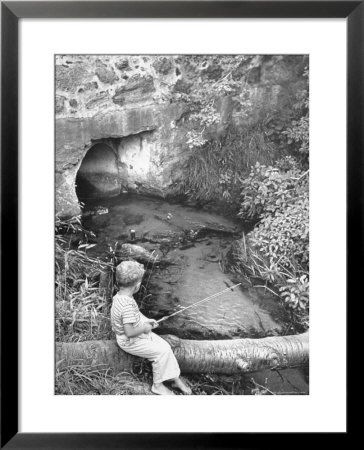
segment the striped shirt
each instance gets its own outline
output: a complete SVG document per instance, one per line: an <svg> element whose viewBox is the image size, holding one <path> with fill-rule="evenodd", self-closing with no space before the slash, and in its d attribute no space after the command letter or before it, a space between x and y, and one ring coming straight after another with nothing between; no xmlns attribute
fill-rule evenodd
<svg viewBox="0 0 364 450"><path fill-rule="evenodd" d="M141 314L137 305L133 297L117 294L113 298L113 303L111 309L111 325L113 330L117 336L126 338L123 324L129 323L136 327L140 324L141 320Z"/></svg>

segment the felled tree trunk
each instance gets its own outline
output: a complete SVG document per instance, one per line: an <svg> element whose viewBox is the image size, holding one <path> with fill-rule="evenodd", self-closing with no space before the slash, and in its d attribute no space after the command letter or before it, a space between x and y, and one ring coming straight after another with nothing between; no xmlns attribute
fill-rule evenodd
<svg viewBox="0 0 364 450"><path fill-rule="evenodd" d="M309 345L308 332L300 335L286 336L278 336L259 339L241 339L209 341L189 340L182 340L172 336L165 337L171 345L179 363L182 372L191 373L213 373L230 374L242 372L250 372L272 368L283 368L307 364L309 360Z"/></svg>
<svg viewBox="0 0 364 450"><path fill-rule="evenodd" d="M169 342L178 361L183 373L215 373L226 374L243 373L272 368L283 368L307 364L309 360L309 342L308 332L300 335L268 337L260 339L206 340L183 340L171 335L161 336ZM57 343L56 354L57 365L61 367L82 363L94 366L103 365L112 368L117 373L123 371L130 371L137 360L120 349L115 341L87 341L78 343Z"/></svg>

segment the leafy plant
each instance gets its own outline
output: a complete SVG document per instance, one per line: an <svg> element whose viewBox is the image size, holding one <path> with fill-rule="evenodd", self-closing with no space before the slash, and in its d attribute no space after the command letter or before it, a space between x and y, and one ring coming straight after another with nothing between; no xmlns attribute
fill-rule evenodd
<svg viewBox="0 0 364 450"><path fill-rule="evenodd" d="M239 212L239 218L254 218L260 220L255 228L237 244L236 243L229 256L230 260L228 265L232 270L243 273L249 277L257 277L278 291L273 291L287 306L296 322L306 328L308 324L309 296L309 206L308 171L303 171L298 168L298 163L293 157L286 157L279 161L273 166L264 166L257 164L253 167L249 176L243 183L241 208Z"/></svg>
<svg viewBox="0 0 364 450"><path fill-rule="evenodd" d="M241 195L242 199L241 206L238 216L242 218L252 218L261 219L282 209L291 202L302 190L300 185L296 183L303 174L294 158L290 157L286 157L272 166L265 166L257 162L250 172L249 176L242 181L242 188Z"/></svg>
<svg viewBox="0 0 364 450"><path fill-rule="evenodd" d="M291 121L291 126L286 129L283 133L287 136L288 140L287 143L290 144L294 142L298 144L298 151L304 155L308 155L309 149L309 119L307 114L299 119Z"/></svg>
<svg viewBox="0 0 364 450"><path fill-rule="evenodd" d="M295 103L293 104L294 116L289 124L282 134L286 136L288 145L294 145L295 151L296 149L301 156L302 163L308 163L309 145L309 102L308 79L308 67L305 67L303 74L304 80L306 80L306 86L298 91L295 96Z"/></svg>
<svg viewBox="0 0 364 450"><path fill-rule="evenodd" d="M298 278L291 279L287 279L287 285L280 288L284 300L288 305L291 309L297 309L306 310L308 306L309 300L309 284L308 277L306 274Z"/></svg>
<svg viewBox="0 0 364 450"><path fill-rule="evenodd" d="M209 140L208 135L210 130L222 121L220 105L223 97L233 97L236 105L239 109L239 116L246 117L249 113L252 104L250 100L250 95L245 78L244 71L237 78L236 73L239 68L250 61L251 57L247 56L239 55L220 57L195 55L188 55L188 62L188 66L190 71L195 79L193 90L189 84L181 80L171 97L171 101L184 103L186 110L184 115L189 128L186 134L186 142L189 149L198 149L207 144Z"/></svg>
<svg viewBox="0 0 364 450"><path fill-rule="evenodd" d="M193 200L223 202L232 206L233 211L239 199L240 191L252 181L252 177L245 179L252 165L259 163L256 171L261 170L264 178L266 169L271 170L270 187L268 181L261 184L262 190L267 188L274 192L274 184L279 182L289 195L290 177L295 177L299 172L298 168L308 161L308 68L303 69L304 58L295 59L297 74L297 83L287 88L284 100L278 104L263 101L258 99L252 105L252 82L251 71L258 73L265 60L263 56L217 56L190 55L183 60L184 70L188 70L188 78L193 80L193 85L184 81L183 75L178 84L178 88L173 94L171 101L185 104L183 118L186 128L186 151L182 176L175 180L174 194L181 194ZM270 167L276 159L290 154L298 156L300 166L291 167L289 173L283 174L276 179L278 166ZM221 128L223 108L221 107L225 97L229 98L233 120L231 126ZM255 195L256 206L249 205L248 195L246 191L245 197L250 209L250 216L243 211L245 219L260 218L259 210L264 210L266 204L259 204L259 196ZM266 197L262 192L262 203ZM255 175L254 181L259 182ZM255 117L250 121L249 116Z"/></svg>

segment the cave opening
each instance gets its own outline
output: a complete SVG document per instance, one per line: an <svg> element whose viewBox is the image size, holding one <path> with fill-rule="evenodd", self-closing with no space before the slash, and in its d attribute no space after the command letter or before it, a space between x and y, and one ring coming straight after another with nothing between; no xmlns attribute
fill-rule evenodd
<svg viewBox="0 0 364 450"><path fill-rule="evenodd" d="M120 191L120 184L117 161L117 156L109 145L102 143L97 143L92 146L86 154L76 175L76 192L77 196L80 201L91 199L110 197L119 195Z"/></svg>

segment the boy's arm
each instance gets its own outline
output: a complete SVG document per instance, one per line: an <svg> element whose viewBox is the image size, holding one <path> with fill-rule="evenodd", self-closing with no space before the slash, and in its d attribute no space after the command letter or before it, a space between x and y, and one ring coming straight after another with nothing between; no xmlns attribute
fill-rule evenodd
<svg viewBox="0 0 364 450"><path fill-rule="evenodd" d="M123 307L121 313L122 319L125 335L129 338L138 336L144 333L149 333L152 329L157 327L158 323L155 320L146 318L143 314L139 312L140 317L143 323L142 323L136 327L134 325L138 318L132 305L128 304Z"/></svg>
<svg viewBox="0 0 364 450"><path fill-rule="evenodd" d="M127 337L134 337L139 336L139 335L144 333L148 333L154 328L155 328L151 322L147 322L143 324L136 327L129 323L125 323L124 326L124 331Z"/></svg>

